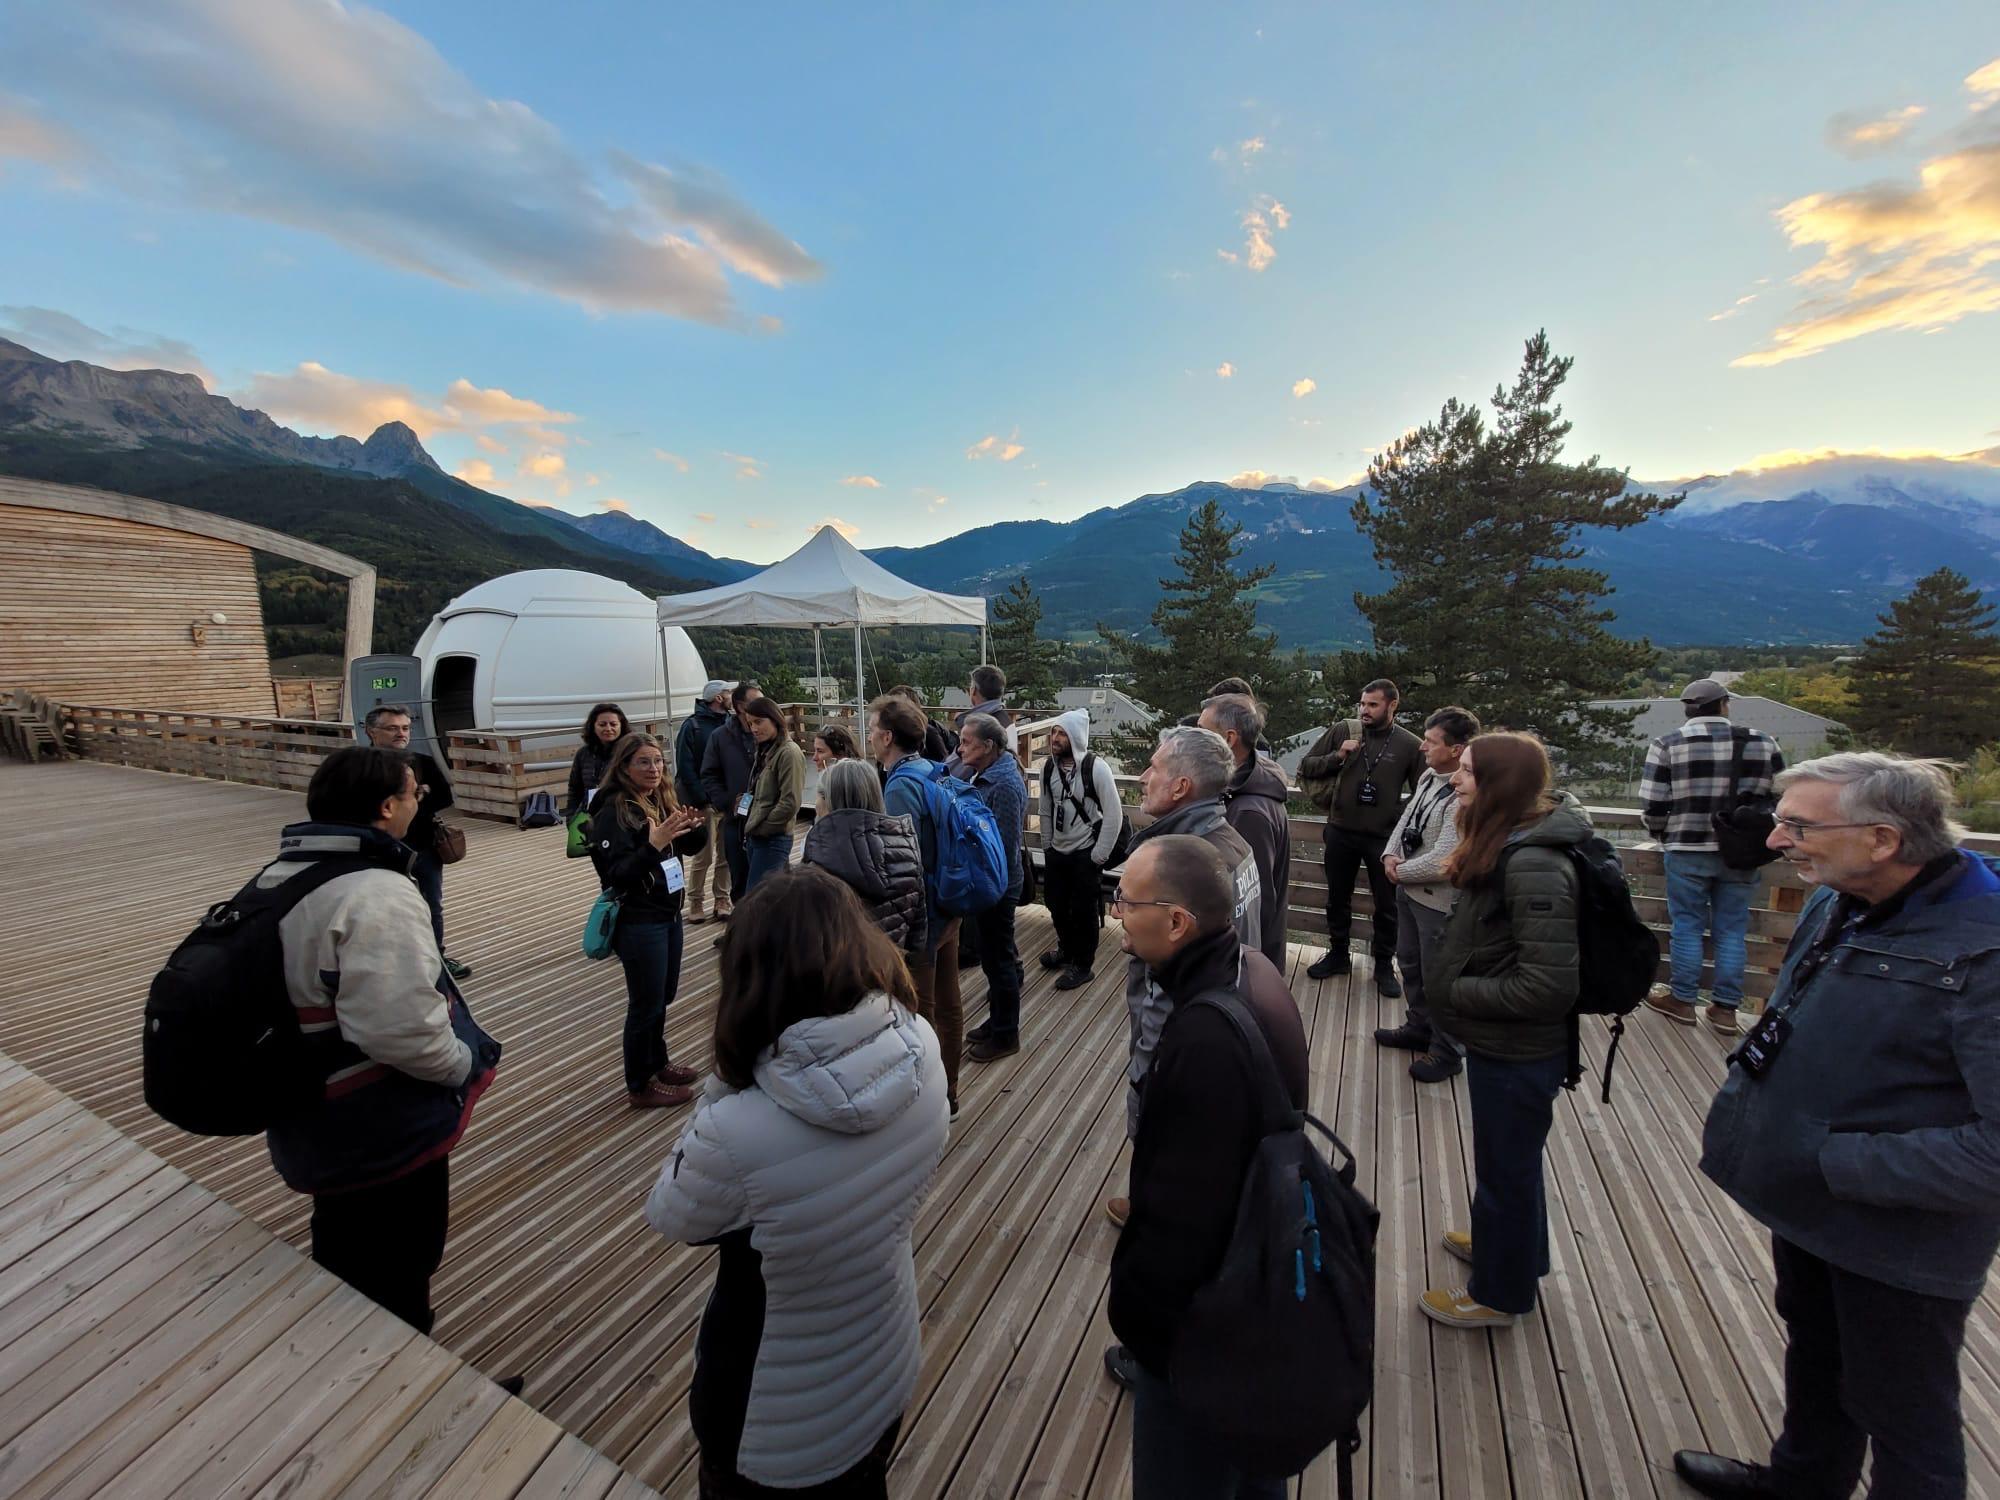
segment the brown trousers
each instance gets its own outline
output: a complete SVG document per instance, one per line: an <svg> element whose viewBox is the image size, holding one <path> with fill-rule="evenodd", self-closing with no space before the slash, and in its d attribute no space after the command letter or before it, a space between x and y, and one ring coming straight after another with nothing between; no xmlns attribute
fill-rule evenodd
<svg viewBox="0 0 2000 1500"><path fill-rule="evenodd" d="M918 1013L931 1024L939 1039L947 1078L948 1099L956 1107L958 1078L963 1047L963 1010L958 962L959 918L946 920L944 934L931 960L914 959L908 964L918 995Z"/></svg>

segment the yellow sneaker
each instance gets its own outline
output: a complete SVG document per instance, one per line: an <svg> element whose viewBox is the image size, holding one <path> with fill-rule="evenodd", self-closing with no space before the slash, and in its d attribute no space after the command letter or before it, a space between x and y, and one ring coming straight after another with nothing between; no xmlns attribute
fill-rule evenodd
<svg viewBox="0 0 2000 1500"><path fill-rule="evenodd" d="M1468 1264L1473 1263L1472 1237L1468 1231L1447 1230L1440 1236L1440 1244L1447 1253Z"/></svg>
<svg viewBox="0 0 2000 1500"><path fill-rule="evenodd" d="M1511 1327L1519 1320L1517 1315L1498 1311L1472 1300L1468 1288L1460 1287L1447 1290L1427 1290L1420 1299L1420 1310L1432 1320L1447 1326L1474 1329Z"/></svg>

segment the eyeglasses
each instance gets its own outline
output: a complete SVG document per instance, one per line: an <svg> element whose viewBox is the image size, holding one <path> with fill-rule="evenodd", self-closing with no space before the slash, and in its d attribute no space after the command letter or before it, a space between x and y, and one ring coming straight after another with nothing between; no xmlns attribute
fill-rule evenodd
<svg viewBox="0 0 2000 1500"><path fill-rule="evenodd" d="M1794 840L1803 840L1807 834L1817 831L1882 826L1872 822L1813 823L1780 816L1773 818L1776 826L1785 829Z"/></svg>
<svg viewBox="0 0 2000 1500"><path fill-rule="evenodd" d="M1183 903L1167 900L1140 900L1128 897L1121 886L1114 889L1109 903L1111 910L1115 913L1137 906L1155 906L1171 908L1181 908Z"/></svg>

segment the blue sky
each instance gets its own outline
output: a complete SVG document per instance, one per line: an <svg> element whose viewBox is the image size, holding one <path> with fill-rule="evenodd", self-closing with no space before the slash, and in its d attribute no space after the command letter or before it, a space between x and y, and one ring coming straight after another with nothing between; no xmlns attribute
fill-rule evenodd
<svg viewBox="0 0 2000 1500"><path fill-rule="evenodd" d="M1970 452L2000 443L2000 31L1991 2L1878 5L1048 5L670 9L656 4L330 4L323 0L101 0L87 7L0 1L0 224L0 293L0 331L58 356L197 369L215 390L320 434L406 417L442 463L504 494L584 512L614 501L715 553L770 560L834 517L865 546L919 543L998 518L1065 517L1142 494L1252 472L1339 484L1451 394L1480 398L1509 373L1538 326L1578 362L1567 396L1577 448L1655 479L1727 470L1788 450Z"/></svg>

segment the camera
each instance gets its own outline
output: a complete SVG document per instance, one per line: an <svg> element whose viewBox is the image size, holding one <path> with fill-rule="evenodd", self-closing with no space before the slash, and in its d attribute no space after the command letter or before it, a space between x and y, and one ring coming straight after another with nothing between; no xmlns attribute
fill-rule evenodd
<svg viewBox="0 0 2000 1500"><path fill-rule="evenodd" d="M1403 827L1400 840L1402 856L1407 859L1415 856L1422 845L1423 839L1422 832L1413 819Z"/></svg>

